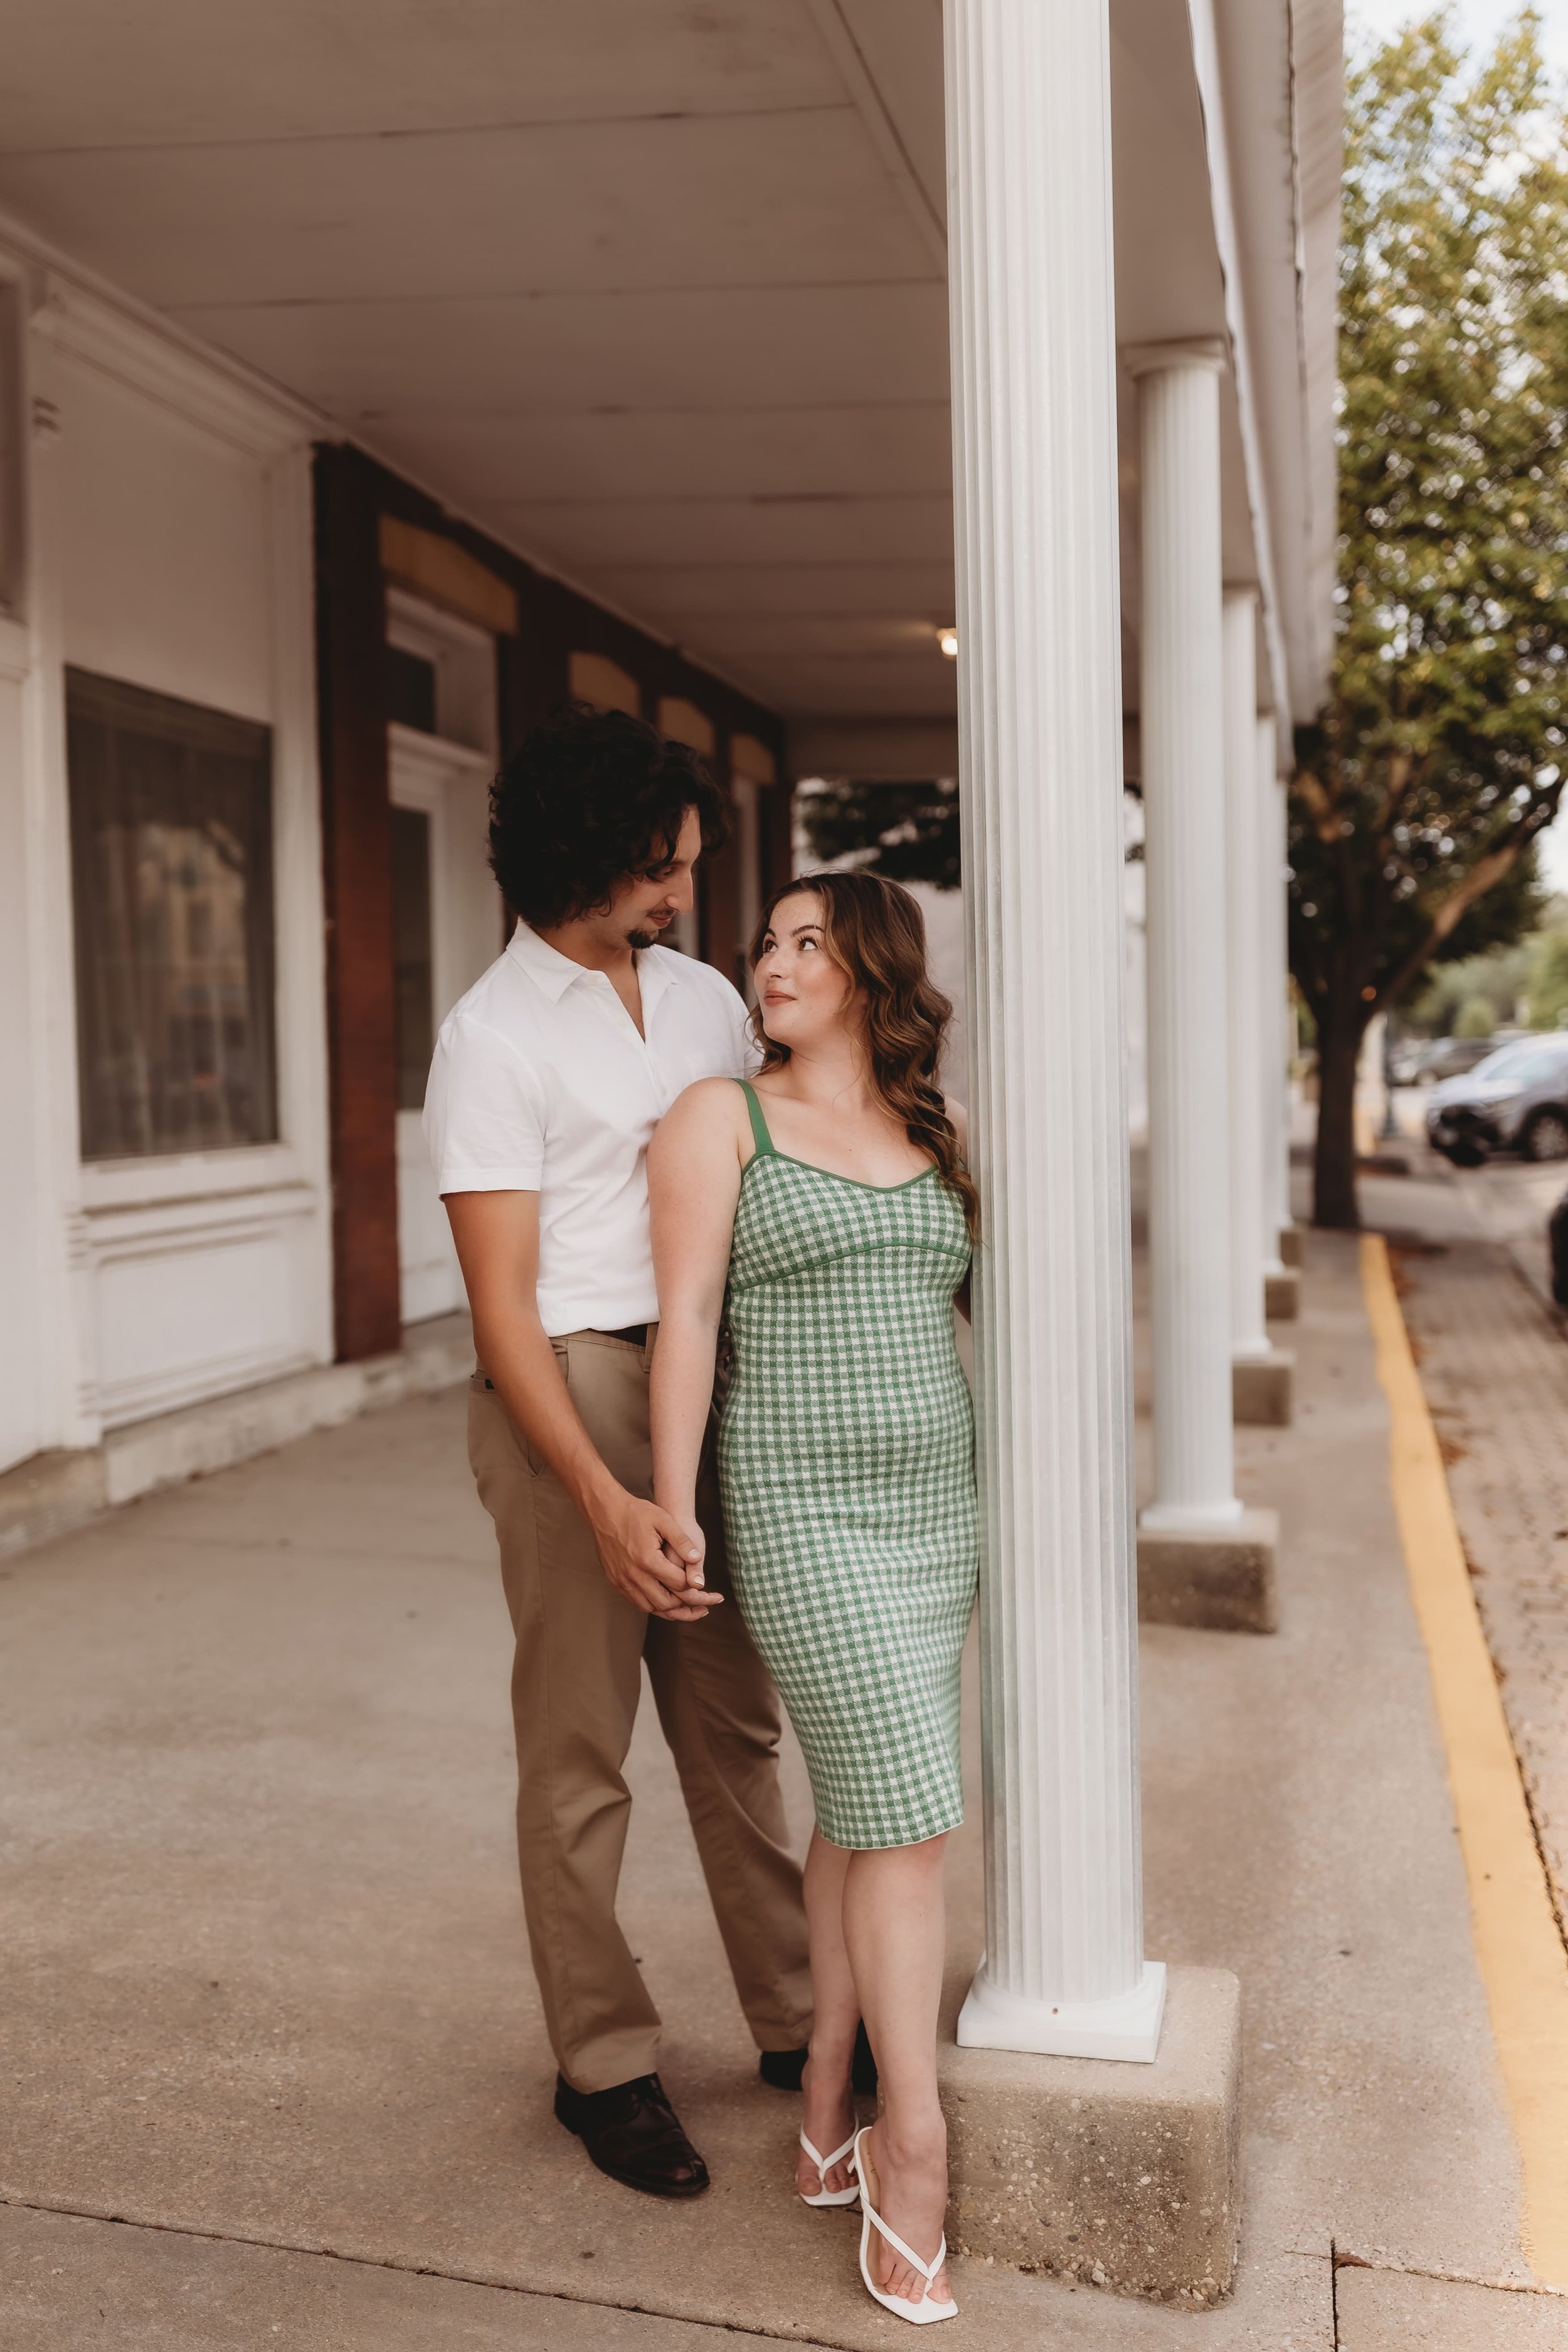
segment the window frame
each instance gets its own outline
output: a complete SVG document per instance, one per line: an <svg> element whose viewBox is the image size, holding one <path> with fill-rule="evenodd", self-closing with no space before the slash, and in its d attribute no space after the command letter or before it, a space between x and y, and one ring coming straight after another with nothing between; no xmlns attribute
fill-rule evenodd
<svg viewBox="0 0 1568 2352"><path fill-rule="evenodd" d="M154 1165L274 1150L281 1138L283 1112L279 1069L279 950L277 900L276 747L271 725L68 663L63 667L75 991L79 1153L83 1170ZM265 862L247 881L244 919L247 1016L259 1016L260 1027L251 1034L250 1048L264 1063L258 1108L271 1133L209 1143L164 1141L146 1152L88 1151L86 1139L90 1120L84 1050L89 1043L83 983L84 923L104 911L93 905L93 878L80 862L107 811L79 803L79 782L72 774L69 744L74 721L118 732L122 737L248 761L258 770L261 806L248 811L250 844Z"/></svg>
<svg viewBox="0 0 1568 2352"><path fill-rule="evenodd" d="M436 673L436 727L425 740L477 753L492 762L499 757L499 697L497 641L492 632L445 611L390 582L386 590L386 645L430 663ZM404 729L394 720L400 732L424 734L424 730Z"/></svg>

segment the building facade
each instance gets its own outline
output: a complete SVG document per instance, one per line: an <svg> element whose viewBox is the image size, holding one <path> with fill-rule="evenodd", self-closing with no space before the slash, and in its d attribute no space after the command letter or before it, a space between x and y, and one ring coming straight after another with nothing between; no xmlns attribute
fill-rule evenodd
<svg viewBox="0 0 1568 2352"><path fill-rule="evenodd" d="M950 2084L1000 2084L1030 2145L1032 2077L964 2071L966 2050L1203 2068L1219 2193L1202 2185L1199 2128L1075 2139L1126 2150L1136 2231L1078 2247L1116 2283L1210 2300L1235 2262L1236 2009L1143 1948L1136 1669L1138 1612L1270 1630L1275 1522L1237 1496L1231 1423L1244 1391L1289 1410L1284 1133L1284 774L1327 689L1333 626L1335 298L1342 82L1340 0L605 0L399 16L373 44L350 0L272 18L226 6L77 0L29 18L0 121L0 1265L10 1337L0 1382L0 1461L63 1460L317 1375L405 1363L458 1294L411 1122L435 1017L500 944L502 918L479 858L485 777L527 721L567 691L634 708L712 752L735 803L733 846L709 866L690 948L728 969L766 887L788 869L790 778L961 779L970 1130L985 1236L974 1283L987 1948L942 2059ZM1144 995L1152 1444L1140 1494L1132 1439L1127 985ZM1142 806L1142 951L1128 958L1127 786ZM1083 2105L1115 2104L1114 2064L1084 2077ZM1032 2263L1049 2231L1020 2174Z"/></svg>
<svg viewBox="0 0 1568 2352"><path fill-rule="evenodd" d="M0 1276L8 1343L0 1360L0 1468L61 1449L94 1449L107 1433L321 1364L395 1352L405 1329L460 1307L458 1274L417 1129L433 1029L503 943L507 919L484 860L489 786L499 761L534 720L568 695L638 713L706 752L733 801L731 843L705 864L700 907L681 943L738 977L740 942L790 851L783 730L775 714L657 638L527 563L351 444L324 437L321 417L18 237L0 247L11 477L5 506L5 608L0 618L0 731L5 1119L0 1150Z"/></svg>

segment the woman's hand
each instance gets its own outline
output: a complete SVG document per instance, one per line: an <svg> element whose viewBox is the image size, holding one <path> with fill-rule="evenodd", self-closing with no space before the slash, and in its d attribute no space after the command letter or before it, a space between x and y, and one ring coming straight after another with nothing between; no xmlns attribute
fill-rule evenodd
<svg viewBox="0 0 1568 2352"><path fill-rule="evenodd" d="M676 1557L679 1564L683 1566L689 1584L704 1591L704 1598L710 1601L720 1600L721 1595L706 1593L704 1585L706 1546L706 1536L693 1508L673 1509L668 1513L680 1530L680 1544Z"/></svg>

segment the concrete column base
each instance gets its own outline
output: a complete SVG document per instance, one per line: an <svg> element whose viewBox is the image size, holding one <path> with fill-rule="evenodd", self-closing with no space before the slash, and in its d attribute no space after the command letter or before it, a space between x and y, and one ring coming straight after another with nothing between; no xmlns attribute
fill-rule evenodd
<svg viewBox="0 0 1568 2352"><path fill-rule="evenodd" d="M1265 1316L1267 1321L1293 1320L1298 1318L1300 1307L1300 1272L1288 1267L1283 1273L1267 1275L1265 1278Z"/></svg>
<svg viewBox="0 0 1568 2352"><path fill-rule="evenodd" d="M1279 1239L1279 1256L1284 1267L1300 1270L1304 1265L1305 1233L1300 1225L1293 1223L1280 1229Z"/></svg>
<svg viewBox="0 0 1568 2352"><path fill-rule="evenodd" d="M1234 1975L1223 1970L1172 1968L1158 2056L1150 2065L1039 2056L955 2046L950 2013L939 2050L941 2090L948 2127L952 2195L946 2234L955 2252L1197 2309L1223 2301L1234 2284L1239 2211L1239 1986Z"/></svg>
<svg viewBox="0 0 1568 2352"><path fill-rule="evenodd" d="M1237 1424L1289 1427L1292 1422L1295 1357L1292 1350L1272 1349L1263 1357L1233 1358L1233 1420Z"/></svg>
<svg viewBox="0 0 1568 2352"><path fill-rule="evenodd" d="M1277 1628L1276 1560L1279 1517L1269 1510L1248 1509L1234 1521L1205 1528L1172 1530L1140 1528L1137 1540L1139 1612L1142 1622L1266 1633Z"/></svg>

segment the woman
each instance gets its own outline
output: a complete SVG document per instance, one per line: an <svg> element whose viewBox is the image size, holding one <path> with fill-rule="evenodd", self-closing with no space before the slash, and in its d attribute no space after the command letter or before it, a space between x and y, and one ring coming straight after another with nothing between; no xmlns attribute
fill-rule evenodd
<svg viewBox="0 0 1568 2352"><path fill-rule="evenodd" d="M923 919L909 894L875 875L834 872L792 883L766 909L752 949L762 1063L753 1086L710 1078L685 1090L657 1131L648 1161L660 1325L650 1390L656 1498L700 1544L694 1490L721 1327L734 1352L718 1443L727 1537L737 1601L788 1706L810 1772L817 1818L805 1870L815 2007L796 2188L810 2203L862 2203L861 2273L876 2300L918 2325L954 2315L945 2273L946 2137L936 2089L935 2032L945 1948L942 1871L945 1836L961 1820L958 1667L977 1580L971 1408L952 1327L977 1228L977 1196L963 1162L963 1113L939 1092L935 1072L951 1008L926 976ZM882 2113L857 2137L849 2076L856 2027L863 2015L880 2074Z"/></svg>

